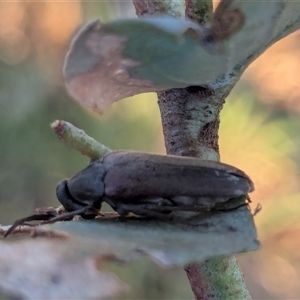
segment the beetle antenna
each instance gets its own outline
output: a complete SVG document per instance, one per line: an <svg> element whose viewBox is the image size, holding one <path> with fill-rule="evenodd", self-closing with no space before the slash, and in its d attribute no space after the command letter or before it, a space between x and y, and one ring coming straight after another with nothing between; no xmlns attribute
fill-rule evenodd
<svg viewBox="0 0 300 300"><path fill-rule="evenodd" d="M49 213L45 214L37 214L33 215L23 218L16 220L12 226L5 232L4 237L5 238L9 235L10 235L13 230L17 227L23 225L30 225L26 223L28 222L35 221L44 221L52 218L55 216L54 213Z"/></svg>
<svg viewBox="0 0 300 300"><path fill-rule="evenodd" d="M96 216L98 214L98 210L91 206L87 206L80 209L70 212L65 213L57 216L55 216L41 223L41 225L43 224L47 224L54 223L58 221L63 221L71 218L77 215L81 215L88 211L92 210L96 210L95 211Z"/></svg>
<svg viewBox="0 0 300 300"><path fill-rule="evenodd" d="M64 213L60 215L57 215L57 212L54 212L39 214L32 215L24 218L19 219L7 230L3 236L5 238L11 234L17 227L23 225L32 226L36 226L46 224L54 223L58 221L62 221L70 219L75 216L77 215L81 215L89 211L89 212L94 211L95 211L96 216L98 214L98 210L91 206L86 206L82 208L71 212ZM37 224L30 224L27 222L31 222L34 221L43 221Z"/></svg>

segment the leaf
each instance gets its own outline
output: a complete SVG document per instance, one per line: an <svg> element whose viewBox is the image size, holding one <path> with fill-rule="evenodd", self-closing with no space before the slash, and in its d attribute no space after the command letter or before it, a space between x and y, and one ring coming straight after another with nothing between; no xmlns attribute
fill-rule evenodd
<svg viewBox="0 0 300 300"><path fill-rule="evenodd" d="M219 256L242 252L252 251L257 249L259 245L254 224L252 215L247 208L243 207L236 210L219 213L205 213L196 215L189 221L182 221L176 220L168 222L135 218L128 218L124 219L114 218L104 220L100 219L89 221L84 221L57 223L51 226L56 230L70 234L76 239L78 243L83 245L86 253L95 251L103 256L108 255L113 256L119 260L126 261L140 257L142 255L148 256L157 263L162 266L184 266L185 264L197 261L200 262L209 258Z"/></svg>
<svg viewBox="0 0 300 300"><path fill-rule="evenodd" d="M256 231L251 213L245 206L233 210L231 201L231 207L223 206L221 211L213 211L189 213L184 218L181 211L179 216L175 215L172 220L165 220L131 217L122 218L118 215L109 213L95 220L87 221L58 222L52 225L39 226L32 231L32 227L20 226L11 234L15 235L34 234L35 237L72 237L71 241L76 247L76 252L88 255L114 256L116 259L124 261L140 257L141 253L146 254L164 266L172 266L183 265L195 261L200 261L217 256L256 250L258 246ZM2 226L0 233L4 234L7 228Z"/></svg>
<svg viewBox="0 0 300 300"><path fill-rule="evenodd" d="M116 298L118 296L129 288L111 273L97 270L95 257L85 257L81 254L74 251L71 243L66 240L44 240L20 240L17 242L9 243L0 242L0 290L5 294L13 298L30 299L98 299Z"/></svg>
<svg viewBox="0 0 300 300"><path fill-rule="evenodd" d="M85 26L77 33L72 42L65 61L64 72L67 88L72 96L81 103L97 111L101 112L112 103L123 98L140 93L196 85L203 85L211 83L222 77L229 81L231 72L242 72L257 56L279 39L289 33L298 29L300 25L300 2L274 1L239 1L222 1L215 13L214 20L210 29L201 26L189 20L178 19L166 17L119 20L102 25L99 21L94 21Z"/></svg>
<svg viewBox="0 0 300 300"><path fill-rule="evenodd" d="M300 27L300 5L299 1L294 1L284 0L283 3L283 9L273 29L273 36L274 36L276 40L278 40L299 29Z"/></svg>
<svg viewBox="0 0 300 300"><path fill-rule="evenodd" d="M24 299L68 299L115 298L128 290L127 286L119 281L115 276L103 270L97 271L96 265L106 266L105 262L127 262L144 257L148 257L162 267L182 266L192 262L199 262L217 256L229 255L236 253L256 250L259 246L252 215L246 206L237 209L215 212L204 212L191 215L187 217L177 216L168 221L133 217L119 218L118 215L109 213L95 220L60 222L50 225L43 225L35 228L27 226L21 226L13 233L15 237L29 234L36 238L31 240L20 239L11 243L0 242L0 290L7 295ZM7 230L6 226L0 228L0 235Z"/></svg>

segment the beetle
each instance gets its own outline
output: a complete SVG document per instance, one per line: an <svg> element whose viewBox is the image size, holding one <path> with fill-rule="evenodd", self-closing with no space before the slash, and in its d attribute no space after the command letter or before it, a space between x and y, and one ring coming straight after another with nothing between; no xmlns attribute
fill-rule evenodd
<svg viewBox="0 0 300 300"><path fill-rule="evenodd" d="M104 201L123 217L131 213L143 216L161 216L175 210L192 211L202 210L206 207L213 207L218 203L250 193L254 190L253 182L244 172L232 166L222 163L187 157L123 151L113 151L106 154L100 159L93 162L73 177L59 183L56 190L58 199L68 212L82 210L85 206L87 210L80 214L84 218L94 218Z"/></svg>
<svg viewBox="0 0 300 300"><path fill-rule="evenodd" d="M138 152L120 151L112 151L107 153L101 158L92 162L84 169L71 178L63 180L57 185L56 192L58 200L64 207L67 213L60 215L54 210L50 210L43 213L30 216L16 221L3 236L7 237L18 225L31 225L26 222L42 220L42 224L69 219L75 215L79 215L86 219L91 219L97 216L104 201L108 204L118 213L123 216L133 213L140 216L164 218L174 211L201 211L208 208L213 208L216 204L227 201L231 198L235 198L246 195L254 190L253 182L244 172L232 166L223 163L203 160L196 158L168 155L162 155Z"/></svg>

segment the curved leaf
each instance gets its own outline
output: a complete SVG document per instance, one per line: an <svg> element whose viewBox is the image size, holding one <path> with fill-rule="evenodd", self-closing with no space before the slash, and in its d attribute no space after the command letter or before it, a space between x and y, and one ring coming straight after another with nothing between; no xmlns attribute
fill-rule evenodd
<svg viewBox="0 0 300 300"><path fill-rule="evenodd" d="M175 214L172 220L145 219L133 217L121 218L115 214L108 213L95 220L60 222L50 225L43 225L35 228L28 226L20 226L12 234L16 236L30 235L36 238L32 240L19 239L13 243L1 241L0 264L0 290L6 294L25 299L60 299L64 298L73 299L86 299L95 298L100 299L115 298L129 289L112 274L96 268L99 264L110 261L125 262L145 256L150 258L161 266L182 266L192 262L201 261L214 257L236 253L256 250L259 245L251 213L245 206L235 209L223 207L223 211L211 211L181 216ZM8 227L4 226L0 228L0 234L4 234Z"/></svg>
<svg viewBox="0 0 300 300"><path fill-rule="evenodd" d="M257 249L259 245L257 238L256 231L250 211L244 207L236 210L217 213L210 213L210 212L199 214L189 219L182 220L164 221L135 218L121 218L115 217L90 221L78 221L58 223L50 226L54 229L71 235L79 246L85 248L85 253L107 255L113 256L118 259L125 261L146 255L161 265L166 266L182 266L190 262L201 261L216 256L229 255L234 253L252 251Z"/></svg>
<svg viewBox="0 0 300 300"><path fill-rule="evenodd" d="M234 70L244 70L248 64L272 44L285 35L299 28L300 24L299 18L300 2L274 1L236 1L222 1L217 9L211 27L203 27L189 20L178 19L167 17L147 18L120 20L105 24L95 21L83 27L74 38L66 58L64 73L68 90L76 99L85 105L99 112L103 110L112 103L125 97L145 92L184 87L194 85L205 85L229 74Z"/></svg>

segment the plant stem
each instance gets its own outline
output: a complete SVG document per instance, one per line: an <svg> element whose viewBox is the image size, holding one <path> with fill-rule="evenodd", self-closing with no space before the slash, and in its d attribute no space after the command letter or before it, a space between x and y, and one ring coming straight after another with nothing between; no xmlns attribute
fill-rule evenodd
<svg viewBox="0 0 300 300"><path fill-rule="evenodd" d="M76 127L70 123L62 120L57 120L51 124L52 128L58 137L58 138L63 140L67 144L79 151L83 154L94 160L98 159L111 150L91 137L87 135L84 131Z"/></svg>
<svg viewBox="0 0 300 300"><path fill-rule="evenodd" d="M168 154L197 157L208 160L220 161L218 143L219 115L226 98L240 77L244 70L241 69L226 75L217 81L205 87L198 86L181 89L174 89L163 91L158 93L158 102L161 114L166 149ZM233 255L228 257L216 258L210 259L201 264L190 264L185 267L186 272L196 299L210 299L219 300L234 299L238 300L245 299L251 299L250 295L247 289L236 259ZM205 23L212 18L212 1L186 0L186 10L179 10L180 6L173 6L169 4L162 8L164 1L161 1L158 9L156 0L137 0L132 2L134 2L138 16L147 14L149 15L166 14L182 17L186 15L201 24ZM176 3L179 1L170 1Z"/></svg>
<svg viewBox="0 0 300 300"><path fill-rule="evenodd" d="M211 0L186 0L185 3L186 8L185 9L185 16L190 19L194 20L200 24L204 24L208 23L212 21L213 13L213 4Z"/></svg>

